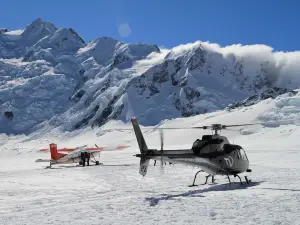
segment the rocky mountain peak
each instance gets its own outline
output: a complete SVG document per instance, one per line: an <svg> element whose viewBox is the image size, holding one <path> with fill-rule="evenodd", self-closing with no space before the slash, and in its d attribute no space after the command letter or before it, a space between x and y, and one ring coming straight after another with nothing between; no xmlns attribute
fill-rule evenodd
<svg viewBox="0 0 300 225"><path fill-rule="evenodd" d="M23 44L27 45L25 46L30 46L34 44L38 41L47 36L55 33L57 29L52 23L48 22L46 22L40 18L37 19L32 22L32 23L27 26L22 34L23 40Z"/></svg>
<svg viewBox="0 0 300 225"><path fill-rule="evenodd" d="M7 30L9 29L4 28L0 28L0 34L2 34L9 31Z"/></svg>
<svg viewBox="0 0 300 225"><path fill-rule="evenodd" d="M185 117L222 109L231 104L231 108L250 105L267 98L274 98L278 95L289 91L300 83L294 70L288 70L289 65L276 61L276 57L269 57L271 53L266 57L262 57L259 49L258 56L251 52L243 54L234 50L237 46L223 48L217 45L199 41L192 43L175 47L169 50L161 49L156 45L141 43L135 43L127 44L109 37L101 37L86 44L76 31L71 28L57 28L51 23L38 18L23 30L9 31L2 29L0 34L0 110L6 119L7 112L12 112L13 116L11 120L0 120L0 125L4 132L19 133L27 133L37 129L59 127L64 130L72 130L81 128L85 126L100 126L112 119L127 121L134 115L138 117L141 125L157 125L161 120L179 117Z"/></svg>

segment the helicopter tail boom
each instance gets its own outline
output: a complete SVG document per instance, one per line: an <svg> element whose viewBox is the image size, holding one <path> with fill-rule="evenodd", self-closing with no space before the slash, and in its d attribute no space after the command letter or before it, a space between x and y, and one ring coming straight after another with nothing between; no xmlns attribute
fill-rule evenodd
<svg viewBox="0 0 300 225"><path fill-rule="evenodd" d="M146 175L150 159L146 156L148 149L148 148L143 135L141 131L140 127L135 117L131 119L131 120L136 137L139 147L141 153L140 158L140 164L139 173L144 176Z"/></svg>
<svg viewBox="0 0 300 225"><path fill-rule="evenodd" d="M135 117L131 119L131 120L133 127L136 137L140 150L140 151L142 154L148 151L148 147L147 147L144 137L142 133L139 125Z"/></svg>

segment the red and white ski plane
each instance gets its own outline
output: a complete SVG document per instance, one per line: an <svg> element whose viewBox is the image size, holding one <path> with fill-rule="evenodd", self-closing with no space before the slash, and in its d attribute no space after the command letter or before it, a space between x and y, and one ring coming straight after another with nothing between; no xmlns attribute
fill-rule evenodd
<svg viewBox="0 0 300 225"><path fill-rule="evenodd" d="M46 168L51 168L52 165L59 164L66 164L79 163L79 165L81 165L85 166L85 162L89 167L90 158L92 158L92 160L91 161L97 165L100 165L99 161L94 157L99 156L102 151L115 151L122 150L129 147L130 146L122 146L120 145L114 148L104 147L99 147L95 145L97 147L92 147L88 148L86 145L84 146L73 148L62 148L58 149L56 144L52 143L49 149L45 148L44 149L40 149L39 152L49 152L50 149L50 151L51 159L38 159L34 162L49 162L50 166Z"/></svg>

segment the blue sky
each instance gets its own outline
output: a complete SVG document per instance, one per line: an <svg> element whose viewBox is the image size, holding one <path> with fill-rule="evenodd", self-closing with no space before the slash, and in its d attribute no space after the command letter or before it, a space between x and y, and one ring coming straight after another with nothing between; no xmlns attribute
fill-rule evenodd
<svg viewBox="0 0 300 225"><path fill-rule="evenodd" d="M109 36L127 43L143 42L171 48L177 45L192 42L197 40L214 42L222 46L240 43L245 44L265 44L271 46L277 51L291 51L300 50L300 1L294 0L171 0L56 0L17 0L9 0L0 2L0 26L11 30L23 28L38 17L55 24L58 28L67 27L73 27L86 42L102 36ZM120 35L118 27L122 24L128 24L131 31Z"/></svg>

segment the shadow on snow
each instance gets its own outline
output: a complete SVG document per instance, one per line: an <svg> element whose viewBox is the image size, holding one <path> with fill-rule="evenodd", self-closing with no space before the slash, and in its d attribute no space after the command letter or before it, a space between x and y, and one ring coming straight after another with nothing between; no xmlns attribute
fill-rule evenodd
<svg viewBox="0 0 300 225"><path fill-rule="evenodd" d="M258 188L261 189L271 190L280 191L289 191L300 192L300 189L296 189L282 188Z"/></svg>
<svg viewBox="0 0 300 225"><path fill-rule="evenodd" d="M213 186L203 189L192 190L182 193L171 195L166 194L162 194L162 196L158 197L146 197L145 199L150 202L150 206L154 206L158 204L160 202L158 201L167 200L173 200L173 198L180 197L204 197L206 196L202 195L203 193L219 191L228 191L242 189L247 189L247 188L259 185L259 184L263 182L250 182L252 183L246 185L242 185L239 183L231 183L231 185L227 183L225 184L217 185Z"/></svg>

